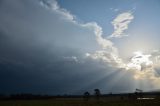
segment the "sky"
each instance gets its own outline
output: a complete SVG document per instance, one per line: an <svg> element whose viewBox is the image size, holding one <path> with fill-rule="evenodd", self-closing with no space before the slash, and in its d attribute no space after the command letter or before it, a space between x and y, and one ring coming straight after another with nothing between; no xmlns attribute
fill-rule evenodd
<svg viewBox="0 0 160 106"><path fill-rule="evenodd" d="M86 91L93 93L94 89L100 89L102 93L110 93L133 92L137 89L141 89L144 91L160 90L160 50L159 46L160 44L159 40L160 38L159 34L160 20L159 22L160 12L160 0L149 0L151 1L143 0L13 0L15 1L7 0L1 0L0 3L0 93L9 94L23 93L44 94L51 94L55 95L60 94L82 94Z"/></svg>

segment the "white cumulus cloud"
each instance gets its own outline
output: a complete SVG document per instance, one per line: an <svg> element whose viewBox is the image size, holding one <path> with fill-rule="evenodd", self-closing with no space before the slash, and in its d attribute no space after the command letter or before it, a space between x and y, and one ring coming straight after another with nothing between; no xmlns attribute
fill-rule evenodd
<svg viewBox="0 0 160 106"><path fill-rule="evenodd" d="M133 14L130 12L125 12L120 14L111 22L114 27L114 32L109 36L111 37L120 38L124 36L128 36L125 34L124 35L124 31L128 29L129 22L130 24L131 22L134 18Z"/></svg>

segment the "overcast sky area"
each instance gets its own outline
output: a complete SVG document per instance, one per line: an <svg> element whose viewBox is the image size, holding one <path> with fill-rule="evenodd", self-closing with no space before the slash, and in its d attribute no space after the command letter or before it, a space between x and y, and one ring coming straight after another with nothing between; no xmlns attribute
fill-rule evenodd
<svg viewBox="0 0 160 106"><path fill-rule="evenodd" d="M107 93L134 92L136 88L146 91L156 90L160 89L160 50L159 45L160 35L160 23L159 19L160 15L160 0L1 0L0 3L0 93L8 94L19 93L48 94L83 94L83 92L88 91L92 93L95 88L100 89L102 93Z"/></svg>

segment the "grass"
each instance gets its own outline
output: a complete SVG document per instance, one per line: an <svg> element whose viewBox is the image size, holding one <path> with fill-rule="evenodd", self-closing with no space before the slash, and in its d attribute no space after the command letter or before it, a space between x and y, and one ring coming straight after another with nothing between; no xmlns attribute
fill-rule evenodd
<svg viewBox="0 0 160 106"><path fill-rule="evenodd" d="M45 100L12 100L0 101L0 106L160 106L160 100L112 100L102 99L99 101L94 100L94 99L87 101L83 101L83 99L79 98L80 99L76 98L71 98L73 99L65 98L61 99L63 98L59 99L55 99Z"/></svg>

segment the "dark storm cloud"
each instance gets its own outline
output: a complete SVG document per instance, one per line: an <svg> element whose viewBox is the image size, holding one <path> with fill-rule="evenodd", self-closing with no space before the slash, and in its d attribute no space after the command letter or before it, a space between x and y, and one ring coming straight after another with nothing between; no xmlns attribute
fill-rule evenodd
<svg viewBox="0 0 160 106"><path fill-rule="evenodd" d="M18 0L10 1L12 0L5 0L0 2L0 39L0 93L20 93L24 92L31 93L49 93L53 94L74 93L82 93L81 91L89 90L100 87L105 91L106 90L112 89L107 81L107 80L111 82L111 76L116 75L121 72L115 69L107 68L107 65L98 63L91 60L85 58L85 53L90 52L98 48L93 31L86 28L78 25L69 20L63 19L65 15L52 11L46 9L40 5L38 1L34 0L28 0L24 1ZM77 58L77 62L72 58L73 56ZM115 73L111 75L112 71Z"/></svg>

